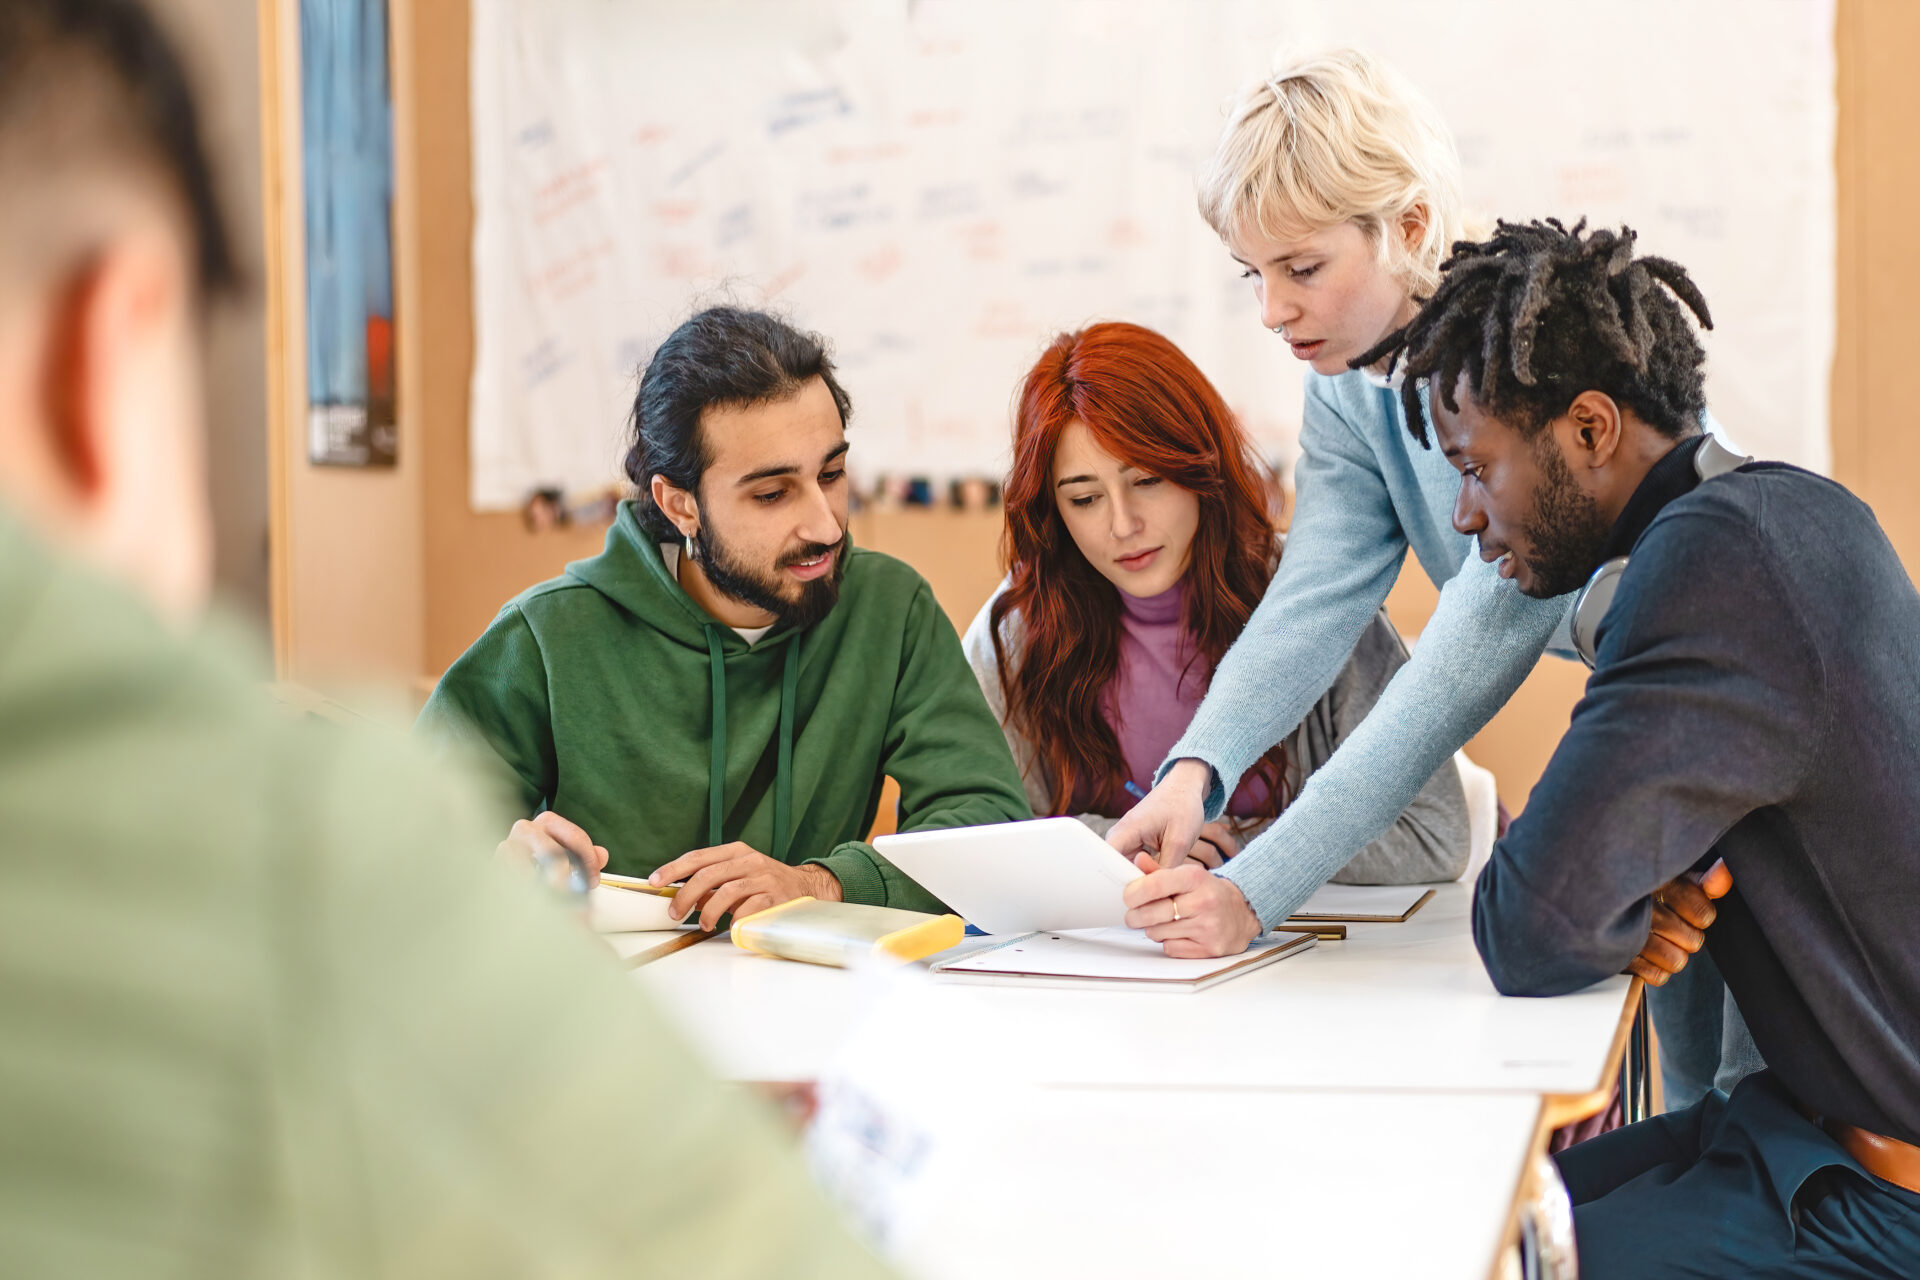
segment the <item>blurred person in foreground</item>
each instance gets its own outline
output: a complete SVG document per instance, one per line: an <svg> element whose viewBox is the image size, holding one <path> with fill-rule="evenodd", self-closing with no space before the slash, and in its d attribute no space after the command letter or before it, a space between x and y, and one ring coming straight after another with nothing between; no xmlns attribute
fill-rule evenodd
<svg viewBox="0 0 1920 1280"><path fill-rule="evenodd" d="M591 938L486 857L498 818L482 799L418 760L406 742L287 720L246 683L236 651L189 632L210 586L200 371L206 309L234 275L181 66L146 11L127 0L6 0L0 7L0 830L0 1275L564 1275L865 1276L879 1268L838 1226L764 1116L706 1076Z"/></svg>

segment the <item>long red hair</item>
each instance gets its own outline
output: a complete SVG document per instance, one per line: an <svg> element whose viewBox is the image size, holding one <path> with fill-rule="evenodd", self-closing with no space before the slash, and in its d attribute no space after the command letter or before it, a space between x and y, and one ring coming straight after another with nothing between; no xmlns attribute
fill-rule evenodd
<svg viewBox="0 0 1920 1280"><path fill-rule="evenodd" d="M1005 519L1002 554L1011 580L990 611L993 641L1010 722L1031 741L1051 783L1051 812L1067 813L1078 788L1104 795L1123 784L1127 773L1116 735L1102 713L1101 695L1118 671L1122 609L1118 589L1085 560L1065 526L1054 495L1053 464L1061 434L1075 419L1085 425L1101 449L1125 463L1198 495L1199 522L1189 555L1182 623L1208 678L1263 596L1276 562L1275 528L1268 504L1266 474L1220 394L1179 348L1161 334L1134 324L1108 322L1060 336L1049 346L1021 384L1013 432L1013 460L1004 491ZM1263 816L1272 817L1285 803L1286 756L1283 744L1269 751L1254 768L1268 790ZM1003 619L1018 612L1025 640L1015 669L1001 637Z"/></svg>

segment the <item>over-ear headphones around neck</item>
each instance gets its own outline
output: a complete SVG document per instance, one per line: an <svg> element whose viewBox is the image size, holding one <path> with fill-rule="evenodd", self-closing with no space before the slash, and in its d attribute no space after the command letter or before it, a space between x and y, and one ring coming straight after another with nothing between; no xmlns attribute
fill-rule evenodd
<svg viewBox="0 0 1920 1280"><path fill-rule="evenodd" d="M1595 666L1598 627L1612 604L1620 578L1627 566L1630 557L1620 556L1608 560L1596 569L1577 596L1573 608L1571 631L1573 644L1578 655L1590 670ZM1692 462L1699 481L1704 482L1754 461L1751 456L1736 454L1709 433L1693 455Z"/></svg>

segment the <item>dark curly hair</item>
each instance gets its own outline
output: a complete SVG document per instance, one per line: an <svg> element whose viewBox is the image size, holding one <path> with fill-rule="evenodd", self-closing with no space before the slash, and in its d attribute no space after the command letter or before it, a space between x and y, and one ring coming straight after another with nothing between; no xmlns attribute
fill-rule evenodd
<svg viewBox="0 0 1920 1280"><path fill-rule="evenodd" d="M1464 373L1474 398L1492 415L1532 438L1585 390L1600 390L1669 437L1683 437L1696 428L1704 408L1704 352L1679 304L1712 329L1707 303L1683 267L1663 257L1634 257L1632 229L1586 231L1584 219L1570 230L1556 219L1523 224L1502 222L1485 242L1457 242L1442 269L1442 283L1409 323L1351 362L1356 369L1389 358L1403 370L1401 392L1410 431L1424 447L1431 447L1419 390L1424 381L1450 410L1457 412L1456 389Z"/></svg>
<svg viewBox="0 0 1920 1280"><path fill-rule="evenodd" d="M659 540L676 540L679 532L652 499L651 480L657 473L682 490L697 494L700 479L711 460L700 429L703 412L713 406L747 406L783 400L799 392L813 377L821 378L834 400L844 427L850 415L850 400L840 385L824 341L764 312L722 305L700 311L676 328L654 353L641 376L629 421L632 443L625 460L625 472L638 490L636 513L644 527Z"/></svg>

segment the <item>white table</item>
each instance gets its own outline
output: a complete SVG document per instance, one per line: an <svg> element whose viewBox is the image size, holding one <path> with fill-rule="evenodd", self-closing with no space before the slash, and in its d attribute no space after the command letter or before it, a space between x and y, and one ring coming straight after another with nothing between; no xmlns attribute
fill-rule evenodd
<svg viewBox="0 0 1920 1280"><path fill-rule="evenodd" d="M1610 1086L1610 1055L1620 1034L1629 981L1616 978L1578 994L1548 1000L1508 998L1496 994L1472 945L1468 925L1470 887L1452 883L1404 924L1351 925L1348 937L1198 993L1014 989L938 981L897 1013L919 1025L901 1033L937 1035L941 1027L984 1002L1008 1042L1018 1045L1024 1076L1037 1084L1413 1090L1585 1095ZM636 969L637 979L673 1011L723 1075L747 1081L802 1081L817 1078L857 1020L867 997L847 972L753 956L717 938ZM653 943L654 935L629 935L620 944L631 953Z"/></svg>
<svg viewBox="0 0 1920 1280"><path fill-rule="evenodd" d="M1043 1275L1164 1276L1323 1268L1343 1276L1487 1276L1510 1227L1518 1186L1546 1127L1599 1110L1611 1089L1634 1006L1624 977L1554 1000L1504 998L1494 991L1470 939L1470 887L1447 884L1407 923L1349 926L1349 937L1198 993L1028 989L923 978L908 989L856 973L757 957L717 937L637 967L634 977L668 1008L723 1075L746 1082L816 1081L874 1030L931 1061L961 1062L939 1082L968 1135L950 1165L964 1176L893 1241L892 1252L914 1276ZM609 939L623 955L637 955L674 935L632 934ZM975 1080L994 1105L966 1110Z"/></svg>
<svg viewBox="0 0 1920 1280"><path fill-rule="evenodd" d="M975 1141L927 1175L933 1184L916 1189L919 1213L898 1232L889 1251L905 1273L926 1280L976 1280L983 1276L1100 1277L1104 1280L1267 1274L1484 1280L1501 1243L1509 1202L1531 1148L1537 1102L1520 1094L1466 1095L1441 1101L1418 1094L1290 1091L1252 1093L1028 1088L1019 1099L996 1110L996 1124L975 1126ZM1231 1134L1197 1153L1194 1133ZM1149 1118L1176 1114L1182 1123L1154 1125Z"/></svg>

